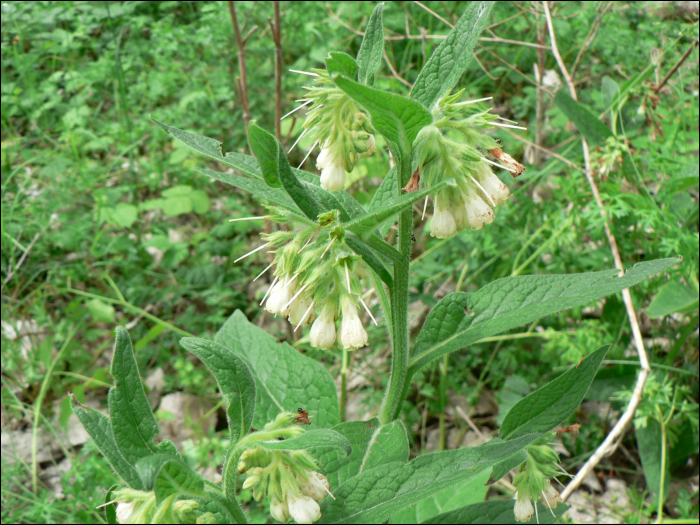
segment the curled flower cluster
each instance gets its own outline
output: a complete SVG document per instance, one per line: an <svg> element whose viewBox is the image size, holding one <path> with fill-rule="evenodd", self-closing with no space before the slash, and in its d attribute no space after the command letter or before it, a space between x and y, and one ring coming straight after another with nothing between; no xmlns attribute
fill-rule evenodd
<svg viewBox="0 0 700 525"><path fill-rule="evenodd" d="M115 492L116 512L117 523L126 524L137 524L160 523L170 520L177 523L216 523L216 518L212 512L197 512L200 504L196 501L189 499L180 499L176 501L172 498L168 498L158 503L154 492L148 492L126 488Z"/></svg>
<svg viewBox="0 0 700 525"><path fill-rule="evenodd" d="M368 344L368 334L359 315L360 305L373 317L362 296L361 280L367 277L368 273L361 259L345 244L343 231L331 216L329 226L317 228L310 227L299 232L278 232L266 236L266 240L275 247L274 272L275 277L261 303L269 313L284 315L297 329L303 325L311 325L309 337L312 346L328 350L337 342L344 349L356 349ZM335 328L337 320L340 324L339 329Z"/></svg>
<svg viewBox="0 0 700 525"><path fill-rule="evenodd" d="M561 473L558 466L559 457L551 447L549 442L553 434L537 439L526 447L527 459L519 468L519 472L512 482L517 489L514 509L515 519L521 522L528 522L537 514L536 500L534 506L531 500L539 499L543 505L552 511L562 501L559 492L551 486L550 478Z"/></svg>
<svg viewBox="0 0 700 525"><path fill-rule="evenodd" d="M309 524L318 521L321 517L320 503L327 495L331 495L328 478L316 471L317 467L313 458L304 451L279 451L260 448L251 448L244 452L238 464L238 470L247 474L242 489L251 489L254 499L260 501L265 495L269 496L271 516L281 522L286 522L291 516L296 523Z"/></svg>
<svg viewBox="0 0 700 525"><path fill-rule="evenodd" d="M376 151L376 142L373 129L366 113L342 91L334 86L326 70L314 70L317 75L316 80L319 84L308 89L305 100L312 103L309 110L304 124L305 132L314 142L314 146L321 144L321 151L316 161L316 168L322 171L320 184L325 190L336 191L344 189L347 173L352 171L360 158L371 155Z"/></svg>
<svg viewBox="0 0 700 525"><path fill-rule="evenodd" d="M422 186L429 189L448 179L455 179L452 186L442 186L433 193L434 211L430 226L431 235L440 239L454 236L458 231L471 229L480 230L495 219L494 209L507 201L510 196L508 188L492 171L491 164L506 169L517 177L525 168L500 149L498 143L483 132L501 124L496 122L496 116L484 111L465 116L464 109L469 102L456 103L461 93L445 97L434 109L434 124L423 129L416 139L419 162L418 169L403 190L414 191Z"/></svg>

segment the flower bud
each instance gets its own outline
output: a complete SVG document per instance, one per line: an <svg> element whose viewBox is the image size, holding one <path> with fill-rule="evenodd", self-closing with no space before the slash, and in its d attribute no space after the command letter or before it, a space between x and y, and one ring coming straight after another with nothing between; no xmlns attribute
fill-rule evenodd
<svg viewBox="0 0 700 525"><path fill-rule="evenodd" d="M515 503L514 510L515 520L521 522L528 522L533 518L534 514L534 509L529 497L522 501L518 498Z"/></svg>
<svg viewBox="0 0 700 525"><path fill-rule="evenodd" d="M305 495L309 496L318 502L322 501L330 491L330 487L327 477L315 471L307 471L308 480L302 483L301 487L302 491Z"/></svg>
<svg viewBox="0 0 700 525"><path fill-rule="evenodd" d="M196 519L196 523L199 524L215 524L217 523L216 516L211 512L207 512L202 514Z"/></svg>
<svg viewBox="0 0 700 525"><path fill-rule="evenodd" d="M322 172L320 180L322 188L331 191L339 191L345 188L346 174L341 160L336 160L335 163L327 163Z"/></svg>
<svg viewBox="0 0 700 525"><path fill-rule="evenodd" d="M320 507L316 501L309 496L303 495L299 497L291 490L287 492L287 498L289 513L296 523L301 524L311 524L317 521L321 518L321 512Z"/></svg>
<svg viewBox="0 0 700 525"><path fill-rule="evenodd" d="M255 485L260 481L263 469L261 467L257 467L254 469L252 469L247 472L247 477L242 487L243 490L247 489Z"/></svg>
<svg viewBox="0 0 700 525"><path fill-rule="evenodd" d="M456 224L455 219L449 207L443 205L439 196L435 202L434 213L430 225L431 231L430 235L439 239L444 239L454 236L456 232Z"/></svg>
<svg viewBox="0 0 700 525"><path fill-rule="evenodd" d="M289 322L295 326L299 324L309 308L312 304L311 298L305 293L301 293L291 304L289 308ZM305 325L311 324L314 318L313 307L304 320Z"/></svg>
<svg viewBox="0 0 700 525"><path fill-rule="evenodd" d="M172 508L175 515L182 523L192 523L196 522L196 516L194 512L199 506L198 502L194 500L180 500L175 503Z"/></svg>
<svg viewBox="0 0 700 525"><path fill-rule="evenodd" d="M555 509L562 500L560 494L557 490L553 488L549 482L547 482L545 487L540 496L540 500L541 500L543 504L552 509Z"/></svg>
<svg viewBox="0 0 700 525"><path fill-rule="evenodd" d="M366 345L368 341L368 336L357 313L357 309L354 303L346 296L342 301L342 318L339 337L339 342L345 349L356 348L360 348Z"/></svg>
<svg viewBox="0 0 700 525"><path fill-rule="evenodd" d="M469 194L463 194L462 196L465 202L465 206L467 214L467 219L469 224L473 229L478 230L482 229L484 224L489 224L493 222L494 218L494 214L491 208L474 192Z"/></svg>
<svg viewBox="0 0 700 525"><path fill-rule="evenodd" d="M331 348L336 340L335 309L333 305L327 304L323 309L320 315L313 324L309 336L311 345L316 348L327 350Z"/></svg>
<svg viewBox="0 0 700 525"><path fill-rule="evenodd" d="M134 512L137 501L132 501L130 502L121 502L117 504L116 514L116 518L118 523L123 524L129 523L130 518Z"/></svg>
<svg viewBox="0 0 700 525"><path fill-rule="evenodd" d="M270 496L270 513L274 519L283 523L287 522L290 516L289 511L288 505L286 501L281 501L274 496Z"/></svg>
<svg viewBox="0 0 700 525"><path fill-rule="evenodd" d="M376 144L376 140L374 136L375 135L370 134L367 143L368 150L367 151L367 155L369 155L373 154L376 150L377 149Z"/></svg>

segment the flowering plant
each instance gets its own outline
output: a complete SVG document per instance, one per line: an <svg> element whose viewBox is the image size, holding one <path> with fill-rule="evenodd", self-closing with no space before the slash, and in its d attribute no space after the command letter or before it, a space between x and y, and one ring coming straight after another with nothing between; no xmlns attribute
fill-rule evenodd
<svg viewBox="0 0 700 525"><path fill-rule="evenodd" d="M286 317L297 331L308 325L310 345L327 350L339 346L343 354L371 343L359 313L364 311L375 324L383 318L391 345L391 373L378 417L367 421L341 422L335 383L323 366L249 323L240 311L235 312L212 340L185 337L180 344L200 358L215 376L226 406L230 440L219 486L190 469L171 442L153 443L159 429L141 384L131 342L125 329L118 327L112 369L115 385L109 392L110 418L73 401L74 411L126 486L109 489L106 506L108 521L126 523L245 523L248 519L238 500L239 488L251 489L255 500L268 499L272 517L280 522L383 523L401 510L488 471L491 484L515 468L516 501L493 501L466 506L437 516L430 523L529 521L543 510L559 516L565 509L552 482L561 471L551 445L552 429L567 419L580 403L608 348L602 347L561 376L518 402L506 415L498 437L480 446L427 454L409 461L409 442L399 411L415 373L431 361L501 332L620 291L678 262L674 258L641 263L615 279L616 269L580 275L533 275L502 278L473 293L451 292L432 309L415 341L410 341L408 325L409 273L414 222L413 205L422 199L433 201L430 234L445 239L461 230L480 229L493 222L496 207L507 205L509 190L492 168L505 169L517 177L524 169L485 131L504 124L477 100L462 100L463 91L453 93L491 8L491 2L472 2L451 32L426 63L408 96L377 90L373 84L383 56L382 3L373 10L357 58L334 51L326 60L326 69L311 72L316 81L304 100L309 107L305 130L321 149L315 162L321 176L292 168L278 140L254 123L248 129L254 157L232 152L222 155L219 142L159 123L169 134L191 148L237 170L239 176L202 169L203 174L252 193L269 208L268 220L294 226L264 235L264 243L249 253L265 250L275 255L270 286L261 303L268 312ZM362 157L374 154L381 134L395 162L366 209L344 190L347 174ZM375 293L381 313L372 311L366 297ZM395 242L388 242L387 231L398 220Z"/></svg>

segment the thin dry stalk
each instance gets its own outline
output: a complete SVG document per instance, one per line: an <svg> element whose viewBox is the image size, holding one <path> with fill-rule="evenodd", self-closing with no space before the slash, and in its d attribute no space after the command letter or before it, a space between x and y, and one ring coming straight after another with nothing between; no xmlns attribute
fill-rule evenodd
<svg viewBox="0 0 700 525"><path fill-rule="evenodd" d="M544 143L544 119L545 111L544 107L545 101L544 92L542 84L545 68L545 51L542 47L537 49L538 57L538 75L536 79L538 85L537 89L536 108L536 120L535 139L536 147L534 151L534 165L539 166L542 159L541 149ZM545 25L541 23L540 17L538 15L537 26L537 33L538 43L542 45L545 43Z"/></svg>
<svg viewBox="0 0 700 525"><path fill-rule="evenodd" d="M698 40L694 40L690 46L671 69L661 82L653 90L658 93L658 92L667 82L671 77L688 57L691 53L698 43Z"/></svg>
<svg viewBox="0 0 700 525"><path fill-rule="evenodd" d="M629 290L625 288L622 292L623 299L630 323L636 348L640 362L641 368L633 393L627 408L601 445L582 467L574 478L561 493L562 500L566 500L600 461L606 455L615 450L617 441L623 434L627 426L632 419L640 402L647 377L651 370L644 345L636 313ZM596 183L593 177L589 145L586 138L581 136L585 166L584 172L591 188L594 198L604 222L604 228L614 259L616 267L620 270L619 276L625 274L620 254L615 237L612 233L605 209ZM542 2L547 22L553 54L566 81L572 98L577 101L577 93L571 77L562 59L558 49L551 14L548 3Z"/></svg>
<svg viewBox="0 0 700 525"><path fill-rule="evenodd" d="M281 26L280 1L273 1L274 17L274 21L268 17L268 22L270 26L275 47L275 133L278 141L282 140L281 126L282 110L282 85L283 63L283 51L281 39Z"/></svg>
<svg viewBox="0 0 700 525"><path fill-rule="evenodd" d="M586 49L591 45L595 38L600 27L603 17L612 6L614 2L610 1L595 20L587 37L579 52L571 69L571 75L574 79L576 70Z"/></svg>
<svg viewBox="0 0 700 525"><path fill-rule="evenodd" d="M242 35L237 18L235 3L229 0L228 6L234 29L234 33L238 52L238 56L239 76L236 80L236 82L242 109L242 115L247 135L247 133L251 116L249 103L247 77L246 58L245 47L248 39L257 28L255 25L244 38ZM250 152L252 150L249 143Z"/></svg>

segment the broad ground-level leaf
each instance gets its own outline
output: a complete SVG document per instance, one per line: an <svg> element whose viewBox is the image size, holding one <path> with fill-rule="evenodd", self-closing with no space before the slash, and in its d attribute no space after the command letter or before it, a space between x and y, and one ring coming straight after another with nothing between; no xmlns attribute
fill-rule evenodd
<svg viewBox="0 0 700 525"><path fill-rule="evenodd" d="M113 434L117 445L123 456L130 462L135 463L138 459L150 456L158 451L154 439L159 432L159 428L145 393L137 365L131 340L125 328L117 326L114 353L111 365L111 373L115 381L115 386L110 389L108 396L110 414Z"/></svg>
<svg viewBox="0 0 700 525"><path fill-rule="evenodd" d="M100 451L105 457L113 469L128 486L135 489L142 490L144 486L133 465L122 454L119 450L113 436L110 421L108 417L93 409L80 404L72 394L70 400L72 409Z"/></svg>
<svg viewBox="0 0 700 525"><path fill-rule="evenodd" d="M533 392L517 403L508 413L501 426L500 437L506 440L534 432L548 432L568 418L581 403L610 345L605 345L588 356L577 365L546 385Z"/></svg>
<svg viewBox="0 0 700 525"><path fill-rule="evenodd" d="M432 122L432 118L427 109L420 104L403 96L375 89L341 76L337 76L333 79L335 84L370 113L372 124L387 140L399 145L405 151L411 151L412 145L419 131Z"/></svg>
<svg viewBox="0 0 700 525"><path fill-rule="evenodd" d="M410 97L429 109L455 86L464 72L472 56L473 49L482 30L488 21L488 17L494 2L473 1L469 3L465 11L447 37L433 53L422 69L411 90Z"/></svg>
<svg viewBox="0 0 700 525"><path fill-rule="evenodd" d="M409 455L409 444L405 428L402 422L397 420L382 427L377 417L369 421L354 421L342 423L333 429L347 438L353 448L349 455L333 450L313 454L319 461L322 473L327 476L332 490L359 473L386 463L395 462L407 462Z"/></svg>
<svg viewBox="0 0 700 525"><path fill-rule="evenodd" d="M487 524L496 525L516 523L514 513L514 500L492 500L463 507L463 508L441 514L423 522L424 524L439 525L468 524ZM536 517L526 523L554 524L568 509L567 504L559 503L553 511L554 517L549 508L538 502L537 507L539 522Z"/></svg>
<svg viewBox="0 0 700 525"><path fill-rule="evenodd" d="M604 144L606 139L613 136L612 131L589 111L561 90L555 96L555 103L569 119L574 123L581 134L593 145L600 145Z"/></svg>
<svg viewBox="0 0 700 525"><path fill-rule="evenodd" d="M440 514L461 508L465 506L483 501L488 488L485 484L489 475L488 471L485 471L471 479L453 486L429 498L424 499L397 513L388 522L392 524L419 524Z"/></svg>
<svg viewBox="0 0 700 525"><path fill-rule="evenodd" d="M340 433L331 429L316 429L309 430L297 437L283 440L265 441L261 441L251 442L251 446L259 446L271 450L303 450L313 448L317 450L332 449L341 451L346 457L352 452L352 445L348 439Z"/></svg>
<svg viewBox="0 0 700 525"><path fill-rule="evenodd" d="M359 50L356 59L359 69L357 76L357 80L361 83L373 86L375 75L381 65L383 57L384 41L383 21L382 17L384 4L380 2L374 8L365 29L365 33Z"/></svg>
<svg viewBox="0 0 700 525"><path fill-rule="evenodd" d="M579 274L559 275L536 275L509 277L494 281L474 294L458 292L447 295L432 309L417 339L410 365L413 372L437 357L462 348L482 339L566 309L585 304L600 298L633 286L641 281L678 263L680 259L668 258L638 263L621 277L616 277L618 269Z"/></svg>
<svg viewBox="0 0 700 525"><path fill-rule="evenodd" d="M654 495L658 496L661 484L662 474L661 464L663 443L662 438L662 430L659 422L651 418L647 418L647 425L644 427L636 428L635 430L640 457L649 492ZM664 495L667 496L670 488L670 462L667 457L664 474Z"/></svg>
<svg viewBox="0 0 700 525"><path fill-rule="evenodd" d="M677 281L671 281L662 287L652 301L647 309L647 316L654 318L663 317L675 312L682 312L697 309L698 305L699 297L698 291L685 286Z"/></svg>
<svg viewBox="0 0 700 525"><path fill-rule="evenodd" d="M434 495L456 484L464 482L477 476L484 471L527 445L542 434L533 434L505 442L492 444L487 443L478 447L467 448L423 455L406 464L395 462L376 467L351 478L334 491L335 499L326 498L322 504L322 523L381 523L389 519L398 511L420 500Z"/></svg>
<svg viewBox="0 0 700 525"><path fill-rule="evenodd" d="M250 323L242 312L236 310L217 333L215 337L216 342L230 349L246 361L256 381L256 405L253 427L261 428L281 411L296 412L298 408L303 408L313 415L311 428L331 428L339 422L339 409L335 382L322 364L301 354L286 343L279 343L265 331Z"/></svg>
<svg viewBox="0 0 700 525"><path fill-rule="evenodd" d="M227 418L231 437L230 442L230 447L235 445L241 438L248 434L254 420L256 391L255 382L251 371L244 361L230 349L216 342L198 338L182 338L180 342L182 346L199 357L214 375L222 395L227 405Z"/></svg>

